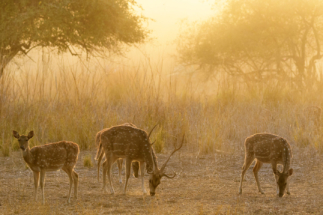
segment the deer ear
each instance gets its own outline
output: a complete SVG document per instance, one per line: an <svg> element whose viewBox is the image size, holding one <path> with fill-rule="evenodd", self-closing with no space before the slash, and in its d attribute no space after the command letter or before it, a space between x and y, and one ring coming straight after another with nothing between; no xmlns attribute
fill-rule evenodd
<svg viewBox="0 0 323 215"><path fill-rule="evenodd" d="M280 175L280 173L277 169L273 169L273 173L278 176Z"/></svg>
<svg viewBox="0 0 323 215"><path fill-rule="evenodd" d="M34 136L34 132L32 131L31 130L28 134L28 139L30 139Z"/></svg>
<svg viewBox="0 0 323 215"><path fill-rule="evenodd" d="M13 136L18 139L19 139L20 136L18 132L13 130Z"/></svg>
<svg viewBox="0 0 323 215"><path fill-rule="evenodd" d="M291 169L293 168L289 169L288 174L288 176L291 176L293 173L293 169Z"/></svg>

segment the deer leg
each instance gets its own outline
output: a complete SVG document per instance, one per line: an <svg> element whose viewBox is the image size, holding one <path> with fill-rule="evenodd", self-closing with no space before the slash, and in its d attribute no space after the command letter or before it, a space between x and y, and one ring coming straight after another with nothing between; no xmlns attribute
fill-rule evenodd
<svg viewBox="0 0 323 215"><path fill-rule="evenodd" d="M263 164L261 161L257 160L256 159L256 163L253 169L254 176L257 184L258 190L261 194L265 194L264 193L261 188L260 185L258 175L258 173Z"/></svg>
<svg viewBox="0 0 323 215"><path fill-rule="evenodd" d="M118 159L117 161L119 173L119 181L122 185L122 171L123 159Z"/></svg>
<svg viewBox="0 0 323 215"><path fill-rule="evenodd" d="M145 162L140 162L140 168L142 183L142 189L144 194L147 194L147 192L145 188L144 181L144 176L145 172L144 174L145 164L144 166Z"/></svg>
<svg viewBox="0 0 323 215"><path fill-rule="evenodd" d="M70 184L68 198L68 203L70 203L70 199L71 193L73 182L74 181L73 178L74 174L73 174L72 170L66 167L62 167L62 170L66 172L69 177Z"/></svg>
<svg viewBox="0 0 323 215"><path fill-rule="evenodd" d="M139 164L139 162L135 161L136 162L132 162L133 176L136 178L138 178Z"/></svg>
<svg viewBox="0 0 323 215"><path fill-rule="evenodd" d="M114 157L112 153L110 153L109 157L108 155L106 162L107 160L107 170L108 178L110 186L110 190L111 194L114 194L115 192L113 186L111 175L111 169L112 165L115 161L117 159L114 159Z"/></svg>
<svg viewBox="0 0 323 215"><path fill-rule="evenodd" d="M36 202L37 200L37 193L39 182L40 172L34 172L36 171L33 172L34 176L34 183L35 189L34 198Z"/></svg>
<svg viewBox="0 0 323 215"><path fill-rule="evenodd" d="M245 174L248 169L252 163L254 159L254 156L252 155L246 154L244 164L242 168L241 178L240 181L239 194L242 194L242 184L244 177Z"/></svg>
<svg viewBox="0 0 323 215"><path fill-rule="evenodd" d="M126 158L126 167L125 165L126 169L125 183L124 190L124 194L126 194L127 187L129 176L130 178L131 164L131 160L128 158Z"/></svg>
<svg viewBox="0 0 323 215"><path fill-rule="evenodd" d="M77 173L73 170L73 172L74 178L73 176L74 180L74 198L77 199L78 193L78 180L79 178Z"/></svg>
<svg viewBox="0 0 323 215"><path fill-rule="evenodd" d="M106 159L103 163L103 173L102 171L103 177L103 185L102 190L104 190L104 192L107 192L106 187L106 181L107 169L108 163Z"/></svg>
<svg viewBox="0 0 323 215"><path fill-rule="evenodd" d="M41 170L40 175L40 185L42 192L42 204L45 204L44 189L44 185L45 181L44 183L45 179L44 181L45 177L45 171Z"/></svg>
<svg viewBox="0 0 323 215"><path fill-rule="evenodd" d="M290 195L289 185L290 183L290 179L287 180L287 186L286 184L287 188L286 186L287 192L287 194Z"/></svg>
<svg viewBox="0 0 323 215"><path fill-rule="evenodd" d="M278 181L278 175L274 173L275 181L276 185L276 192L278 196L279 194L279 187L277 183ZM272 166L273 172L276 172L277 170L277 163L272 163Z"/></svg>

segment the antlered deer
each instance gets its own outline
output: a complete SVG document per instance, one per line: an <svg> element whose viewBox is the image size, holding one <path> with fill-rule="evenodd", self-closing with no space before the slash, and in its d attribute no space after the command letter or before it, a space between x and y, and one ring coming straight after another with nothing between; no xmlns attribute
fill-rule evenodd
<svg viewBox="0 0 323 215"><path fill-rule="evenodd" d="M122 126L116 126L102 131L101 136L100 146L104 150L98 149L99 156L104 153L107 159L103 169L103 188L106 192L106 174L108 174L109 183L111 188L112 195L114 192L110 175L111 165L118 159L123 157L126 161L126 174L124 190L124 194L126 193L127 185L130 174L130 166L132 161L139 161L141 173L143 194L147 193L144 186L144 168L146 163L147 172L150 174L149 181L150 195L154 197L156 188L160 183L161 178L164 176L168 178L174 178L176 175L175 171L172 176L168 176L165 172L165 168L171 156L183 146L184 140L184 135L181 145L172 152L160 170L158 167L157 158L152 148L152 145L149 138L155 126L148 135L144 130L130 126Z"/></svg>
<svg viewBox="0 0 323 215"><path fill-rule="evenodd" d="M79 152L79 146L75 143L67 141L62 141L54 143L51 143L40 146L36 146L30 149L28 141L34 136L34 132L30 131L27 136L25 135L19 135L18 131L13 131L13 136L18 139L20 148L23 150L23 157L25 161L32 170L34 175L35 197L35 202L37 199L37 190L39 183L39 176L40 178L40 185L42 192L42 203L45 204L44 189L44 185L45 173L48 171L53 171L61 169L67 173L69 177L70 181L70 185L68 199L69 204L70 200L72 186L74 181L74 196L77 200L78 174L74 170L75 165L77 161Z"/></svg>
<svg viewBox="0 0 323 215"><path fill-rule="evenodd" d="M96 134L95 141L96 139L96 145L100 146L99 147L99 149L96 155L95 161L96 160L98 160L98 180L99 182L99 177L100 165L102 158L103 160L104 154L104 153L101 154L101 150L102 148L100 145L100 143L101 133L107 129L104 129L100 131ZM119 173L119 182L122 183L122 179L121 175L123 163L123 159L121 158L117 160L117 164ZM134 174L135 177L138 178L139 164L138 162L132 162L132 166ZM123 126L131 126L136 128L136 126L134 124L130 123L124 123ZM99 156L101 155L101 157ZM105 160L104 162L106 162ZM104 163L103 164L104 166Z"/></svg>
<svg viewBox="0 0 323 215"><path fill-rule="evenodd" d="M273 134L263 133L259 133L246 138L244 145L245 147L245 157L244 164L242 170L239 192L241 195L242 191L242 184L245 174L252 162L256 159L256 163L253 169L255 179L257 183L258 189L260 193L264 194L260 186L258 176L258 172L264 163L271 163L274 175L276 180L277 186L277 194L281 198L284 194L285 189L287 186L287 194L290 194L289 189L288 177L292 175L294 169L290 169L290 165L292 156L291 148L288 142L283 138ZM283 171L281 172L277 170L277 164L283 165Z"/></svg>

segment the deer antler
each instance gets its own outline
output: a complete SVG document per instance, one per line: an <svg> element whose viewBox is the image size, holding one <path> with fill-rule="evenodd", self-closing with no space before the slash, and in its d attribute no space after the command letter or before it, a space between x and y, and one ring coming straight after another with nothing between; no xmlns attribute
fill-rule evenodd
<svg viewBox="0 0 323 215"><path fill-rule="evenodd" d="M174 150L170 155L166 161L161 168L160 171L163 172L167 164L171 157L176 151L180 150L183 145L185 137L185 132L182 139L182 142L180 146L180 147L174 149Z"/></svg>
<svg viewBox="0 0 323 215"><path fill-rule="evenodd" d="M159 121L152 129L149 134L148 137L148 141L149 139L151 134L154 129L159 123ZM156 139L154 142L150 144L152 146L156 141Z"/></svg>
<svg viewBox="0 0 323 215"><path fill-rule="evenodd" d="M174 170L173 175L174 176L169 176L164 173L161 175L164 176L171 179L175 177L176 176L176 172Z"/></svg>
<svg viewBox="0 0 323 215"><path fill-rule="evenodd" d="M149 134L148 137L149 140L151 134L154 129L159 123L159 121L152 129Z"/></svg>

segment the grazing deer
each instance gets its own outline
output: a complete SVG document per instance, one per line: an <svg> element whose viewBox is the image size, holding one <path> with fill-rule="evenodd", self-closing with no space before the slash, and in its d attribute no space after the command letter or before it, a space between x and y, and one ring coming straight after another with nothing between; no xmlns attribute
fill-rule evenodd
<svg viewBox="0 0 323 215"><path fill-rule="evenodd" d="M273 171L277 185L277 194L281 198L284 194L285 189L287 186L287 194L290 194L289 189L288 177L293 174L293 169L290 169L290 164L292 156L291 148L288 142L284 138L277 136L273 134L263 133L258 134L247 137L244 144L245 148L245 155L244 164L242 168L242 172L241 176L239 192L241 195L242 191L242 183L246 172L250 166L252 162L256 159L256 163L253 169L255 179L257 183L258 189L260 193L264 194L260 186L258 177L258 173L264 162L265 163L271 163ZM277 170L277 164L283 165L283 171L281 172Z"/></svg>
<svg viewBox="0 0 323 215"><path fill-rule="evenodd" d="M42 192L42 203L45 204L44 189L45 173L48 171L53 171L61 169L67 173L69 177L70 181L70 186L69 190L68 203L70 203L71 190L74 182L74 196L77 200L78 174L74 170L75 165L77 161L79 152L79 146L75 143L67 141L62 141L54 143L51 143L40 146L36 146L30 149L28 141L34 136L34 132L30 131L27 136L25 135L19 135L18 131L13 131L13 136L18 139L19 145L23 152L23 157L25 161L32 170L34 175L35 197L35 202L37 199L37 190L39 183L39 176L40 178L40 185Z"/></svg>
<svg viewBox="0 0 323 215"><path fill-rule="evenodd" d="M118 159L123 157L126 161L126 173L125 180L124 193L125 195L130 174L130 166L132 161L138 161L140 165L141 176L142 180L142 189L144 194L147 194L144 184L144 169L146 164L147 173L150 174L149 181L150 195L154 197L156 188L160 183L161 178L164 176L168 178L174 178L176 175L175 171L172 176L168 176L165 172L165 168L171 156L183 146L184 140L184 135L181 145L172 152L160 170L158 167L157 158L152 147L152 145L149 138L153 130L156 126L151 130L149 134L142 130L134 127L120 125L122 126L116 126L102 131L101 136L100 145L103 149L98 148L99 158L104 153L107 159L103 169L103 188L106 192L106 177L107 173L112 194L115 193L110 175L111 165Z"/></svg>
<svg viewBox="0 0 323 215"><path fill-rule="evenodd" d="M95 161L96 160L98 160L98 182L99 180L100 164L102 159L104 158L104 153L101 154L101 150L102 148L100 144L101 133L107 129L103 129L105 130L99 131L96 135L95 139L96 141L96 145L100 146L99 147L99 149L96 155ZM118 169L119 173L119 182L122 183L122 173L123 159L121 158L117 160ZM138 162L132 162L132 166L134 174L134 177L138 178L139 164ZM121 125L124 126L131 126L137 128L134 124L130 123L125 123ZM107 161L104 161L103 166L104 164ZM101 156L101 157L99 156L100 154Z"/></svg>

